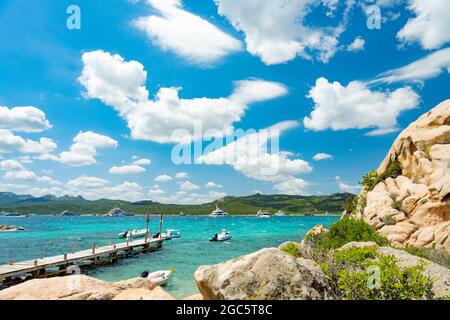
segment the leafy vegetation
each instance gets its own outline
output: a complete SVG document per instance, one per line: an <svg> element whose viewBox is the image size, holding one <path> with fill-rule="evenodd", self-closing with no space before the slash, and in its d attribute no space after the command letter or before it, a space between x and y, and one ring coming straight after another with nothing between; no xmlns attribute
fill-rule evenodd
<svg viewBox="0 0 450 320"><path fill-rule="evenodd" d="M395 225L397 222L395 218L391 216L384 216L382 220L385 225Z"/></svg>
<svg viewBox="0 0 450 320"><path fill-rule="evenodd" d="M381 174L380 175L374 170L365 175L360 183L362 185L369 191L372 191L378 183L385 180L390 177L391 178L395 178L401 175L402 173L401 165L399 161L397 160L393 160L395 161L391 161L387 169Z"/></svg>
<svg viewBox="0 0 450 320"><path fill-rule="evenodd" d="M402 204L402 202L398 200L397 200L393 202L391 206L392 208L397 210L401 210Z"/></svg>
<svg viewBox="0 0 450 320"><path fill-rule="evenodd" d="M352 248L335 251L331 264L325 270L329 278L336 282L338 290L338 294L342 299L349 300L409 300L428 299L433 296L431 289L432 285L432 279L423 274L424 268L424 263L416 266L400 267L397 260L394 256L386 256L377 254L375 248L365 247L363 248Z"/></svg>
<svg viewBox="0 0 450 320"><path fill-rule="evenodd" d="M285 244L280 248L281 251L291 255L295 257L299 257L300 256L299 252L299 248L297 243L291 242L289 242Z"/></svg>
<svg viewBox="0 0 450 320"><path fill-rule="evenodd" d="M367 242L371 241L376 243L379 245L387 245L388 242L386 238L376 232L377 231L362 220L358 219L346 218L334 223L330 227L329 232L318 235L313 235L304 240L311 243L312 241L314 249L320 251L324 250L326 251L338 248L350 242Z"/></svg>
<svg viewBox="0 0 450 320"><path fill-rule="evenodd" d="M215 209L215 202L198 205L186 205L164 204L151 201L132 202L110 200L102 199L104 200L90 201L76 198L76 199L61 201L31 202L31 201L12 203L0 203L0 211L9 211L18 212L24 214L58 214L65 210L86 214L104 214L114 207L118 207L127 212L136 214L157 213L162 211L166 214L177 214L181 211L190 215L195 215L208 214ZM228 196L218 201L221 208L235 215L254 215L259 210L263 208L274 213L280 209L289 214L302 214L311 212L322 214L326 212L333 213L342 213L345 201L349 198L353 198L355 196L346 192L338 194L315 196L275 195L265 195L257 194L249 196L239 197L234 197Z"/></svg>
<svg viewBox="0 0 450 320"><path fill-rule="evenodd" d="M448 268L450 268L450 254L447 253L443 251L437 250L434 246L430 248L423 248L411 247L401 248L404 250L413 255L415 255L428 260L432 261L436 263L444 266Z"/></svg>

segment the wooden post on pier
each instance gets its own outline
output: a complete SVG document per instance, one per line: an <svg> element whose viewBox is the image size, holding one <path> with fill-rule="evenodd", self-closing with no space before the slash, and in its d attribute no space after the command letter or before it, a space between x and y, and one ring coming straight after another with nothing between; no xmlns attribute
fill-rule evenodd
<svg viewBox="0 0 450 320"><path fill-rule="evenodd" d="M72 243L72 253L73 255L76 251L76 247L75 243Z"/></svg>
<svg viewBox="0 0 450 320"><path fill-rule="evenodd" d="M151 214L147 213L146 218L146 228L145 243L149 242L148 241L149 227L149 223L150 215Z"/></svg>
<svg viewBox="0 0 450 320"><path fill-rule="evenodd" d="M160 233L159 237L160 239L162 238L163 226L163 211L161 211L160 216Z"/></svg>
<svg viewBox="0 0 450 320"><path fill-rule="evenodd" d="M64 253L64 261L67 261L67 253Z"/></svg>
<svg viewBox="0 0 450 320"><path fill-rule="evenodd" d="M111 239L109 242L110 246L113 246L113 241Z"/></svg>
<svg viewBox="0 0 450 320"><path fill-rule="evenodd" d="M92 254L95 254L96 245L95 242L93 243Z"/></svg>

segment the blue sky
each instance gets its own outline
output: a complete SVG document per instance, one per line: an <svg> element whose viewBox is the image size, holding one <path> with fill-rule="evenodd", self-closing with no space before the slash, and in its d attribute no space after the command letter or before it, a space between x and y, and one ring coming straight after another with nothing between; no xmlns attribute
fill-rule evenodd
<svg viewBox="0 0 450 320"><path fill-rule="evenodd" d="M324 194L345 191L358 192L357 185L363 175L378 166L401 130L423 113L448 98L450 58L449 37L450 17L440 14L448 10L449 0L312 1L308 0L276 0L251 0L239 2L228 0L147 0L81 1L43 0L32 2L23 0L5 1L0 6L0 190L37 195L50 194L80 194L90 199L105 197L129 200L150 199L165 202L201 203L229 195L246 195L255 193ZM174 129L191 130L196 121L227 136L232 128L257 131L271 127L279 128L280 153L261 153L255 159L239 152L239 142L204 155L200 164L174 165L170 154L178 142L170 137ZM68 5L78 5L81 11L81 30L69 30L66 25ZM381 10L381 29L368 29L366 9L375 4ZM281 170L272 175L262 174L260 170L274 161L279 164ZM230 163L220 163L220 156L235 151L237 158Z"/></svg>

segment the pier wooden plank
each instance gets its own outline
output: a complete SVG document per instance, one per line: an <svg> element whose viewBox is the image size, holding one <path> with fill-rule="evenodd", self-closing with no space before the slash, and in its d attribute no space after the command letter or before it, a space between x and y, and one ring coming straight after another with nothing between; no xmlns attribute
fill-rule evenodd
<svg viewBox="0 0 450 320"><path fill-rule="evenodd" d="M133 250L133 249L147 246L151 248L153 246L158 247L162 244L163 240L159 239L148 239L150 240L141 239L138 240L115 244L96 248L94 254L92 249L84 250L73 253L69 253L50 257L45 257L42 259L37 259L20 262L14 262L11 264L0 265L0 282L3 282L5 279L29 273L32 273L47 268L58 267L70 265L75 265L86 260L93 260L124 251Z"/></svg>

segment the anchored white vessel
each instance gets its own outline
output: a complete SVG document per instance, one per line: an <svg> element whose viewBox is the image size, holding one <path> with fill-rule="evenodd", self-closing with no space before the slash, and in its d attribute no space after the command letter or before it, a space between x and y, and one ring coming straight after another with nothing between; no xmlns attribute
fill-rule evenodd
<svg viewBox="0 0 450 320"><path fill-rule="evenodd" d="M260 210L258 211L256 216L260 218L270 218L271 216L270 212L269 212L265 210L264 211Z"/></svg>
<svg viewBox="0 0 450 320"><path fill-rule="evenodd" d="M147 229L143 229L139 230L132 230L123 232L119 234L119 237L124 238L141 238L145 237L147 233ZM178 230L172 229L168 229L166 233L162 233L161 235L161 239L165 240L169 240L179 238L181 237L181 232ZM159 238L160 234L158 233L156 234L151 235L152 238Z"/></svg>
<svg viewBox="0 0 450 320"><path fill-rule="evenodd" d="M229 216L229 213L226 212L222 210L216 205L216 209L210 214L210 217L222 217Z"/></svg>
<svg viewBox="0 0 450 320"><path fill-rule="evenodd" d="M158 271L148 274L148 276L146 278L152 282L154 284L159 286L163 286L167 284L171 279L173 274L173 270L160 270L162 271Z"/></svg>
<svg viewBox="0 0 450 320"><path fill-rule="evenodd" d="M281 216L286 216L286 214L282 211L280 210L273 215L278 217Z"/></svg>
<svg viewBox="0 0 450 320"><path fill-rule="evenodd" d="M210 237L209 241L214 242L220 242L228 240L230 240L232 237L231 233L223 229L221 233L217 234L215 234L211 239Z"/></svg>

